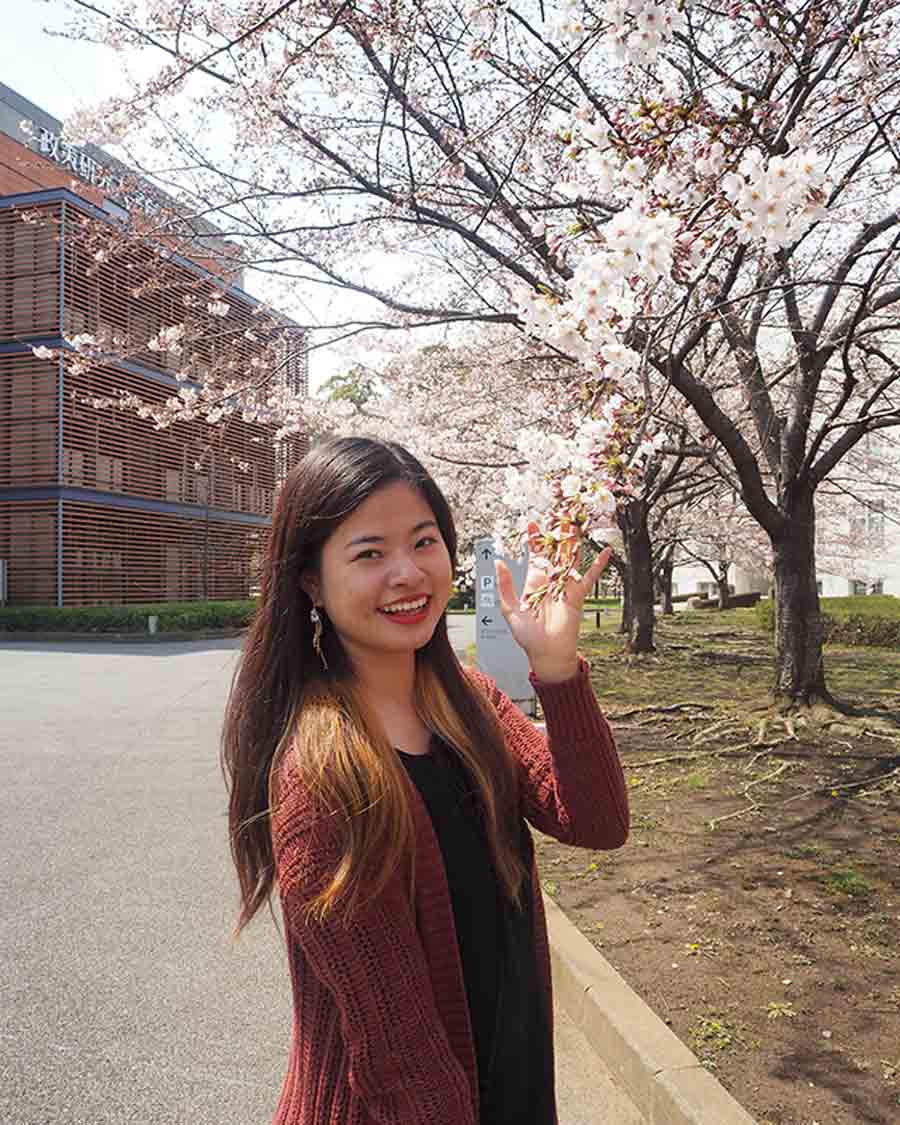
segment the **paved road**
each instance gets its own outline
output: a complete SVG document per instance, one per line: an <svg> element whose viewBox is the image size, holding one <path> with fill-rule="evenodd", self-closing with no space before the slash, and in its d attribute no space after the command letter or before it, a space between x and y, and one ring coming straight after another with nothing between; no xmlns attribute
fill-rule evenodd
<svg viewBox="0 0 900 1125"><path fill-rule="evenodd" d="M228 938L237 900L227 852L224 789L217 762L216 737L238 646L235 640L173 645L0 645L0 900L4 904L0 928L0 1121L5 1125L263 1125L270 1120L284 1068L290 1032L288 984L283 950L269 916L258 917L236 945ZM562 1018L559 1031L562 1125L592 1125L606 1118L607 1078L577 1031Z"/></svg>
<svg viewBox="0 0 900 1125"><path fill-rule="evenodd" d="M474 644L476 631L476 618L474 614L448 614L448 635L455 650L462 656L468 645Z"/></svg>

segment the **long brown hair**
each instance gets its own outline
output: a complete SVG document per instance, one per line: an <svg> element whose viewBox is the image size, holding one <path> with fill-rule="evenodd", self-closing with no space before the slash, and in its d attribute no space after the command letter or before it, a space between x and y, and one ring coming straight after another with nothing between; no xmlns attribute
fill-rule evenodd
<svg viewBox="0 0 900 1125"><path fill-rule="evenodd" d="M229 818L231 848L240 887L239 932L271 897L275 877L270 821L277 769L296 769L319 808L338 813L343 835L343 855L330 883L306 907L321 918L340 904L348 918L363 899L376 895L402 863L411 864L415 843L409 785L401 762L357 692L351 665L334 629L326 627L321 641L329 669L325 671L312 646L311 600L301 587L301 576L318 569L322 546L339 525L375 491L400 480L416 488L431 507L455 569L457 539L450 507L433 479L409 452L395 444L362 437L331 439L314 446L279 489L263 570L259 606L247 636L228 702L222 738L222 763L230 789ZM462 760L473 783L500 884L511 901L518 903L525 870L518 849L516 774L493 709L468 680L452 650L443 614L429 643L416 653L415 707L426 725Z"/></svg>

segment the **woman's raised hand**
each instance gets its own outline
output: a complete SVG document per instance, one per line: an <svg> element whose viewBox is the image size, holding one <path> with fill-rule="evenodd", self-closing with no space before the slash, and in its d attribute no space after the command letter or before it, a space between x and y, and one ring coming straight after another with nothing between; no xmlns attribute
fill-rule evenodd
<svg viewBox="0 0 900 1125"><path fill-rule="evenodd" d="M511 573L504 562L496 560L495 565L501 609L515 640L527 653L532 670L537 678L545 682L560 682L573 676L578 668L577 645L584 601L606 567L612 552L609 547L600 553L583 577L573 570L566 583L561 598L544 597L536 608L529 608L529 597L547 585L549 567L538 525L531 522L528 526L529 540L529 567L521 598L517 597ZM563 554L571 558L580 543L576 534L563 543Z"/></svg>

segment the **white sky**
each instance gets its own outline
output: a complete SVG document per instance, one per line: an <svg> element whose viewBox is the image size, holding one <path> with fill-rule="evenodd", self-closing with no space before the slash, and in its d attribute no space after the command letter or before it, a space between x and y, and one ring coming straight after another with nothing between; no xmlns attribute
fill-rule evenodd
<svg viewBox="0 0 900 1125"><path fill-rule="evenodd" d="M109 51L86 43L74 43L48 35L46 29L62 28L67 20L67 7L61 0L8 0L11 9L15 5L15 19L7 9L0 34L0 80L56 117L63 118L81 106L112 95L122 89L122 78L112 64L114 56Z"/></svg>
<svg viewBox="0 0 900 1125"><path fill-rule="evenodd" d="M69 18L69 10L64 0L0 0L2 11L0 27L0 80L50 114L63 120L79 108L90 105L128 89L127 77L119 69L117 57L109 49L82 42L73 42L47 33L64 28ZM324 349L310 353L310 385L312 389L335 372L346 370L350 364L344 355ZM278 302L281 310L307 324L316 312L307 306L293 310ZM253 289L252 280L248 279L248 288ZM15 7L14 21L10 10Z"/></svg>

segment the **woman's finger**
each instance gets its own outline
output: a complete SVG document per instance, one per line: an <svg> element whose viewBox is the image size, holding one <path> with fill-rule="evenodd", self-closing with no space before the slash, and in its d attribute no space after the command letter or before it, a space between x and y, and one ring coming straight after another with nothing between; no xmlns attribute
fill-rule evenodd
<svg viewBox="0 0 900 1125"><path fill-rule="evenodd" d="M612 547L607 547L598 555L589 568L583 580L584 585L589 589L597 582L606 568L612 553Z"/></svg>
<svg viewBox="0 0 900 1125"><path fill-rule="evenodd" d="M567 520L562 520L560 527L560 560L563 565L567 565L575 559L580 542L580 532L576 525Z"/></svg>
<svg viewBox="0 0 900 1125"><path fill-rule="evenodd" d="M524 597L545 586L547 582L547 574L550 567L548 560L541 556L530 556L522 596Z"/></svg>
<svg viewBox="0 0 900 1125"><path fill-rule="evenodd" d="M527 526L528 544L528 548L530 555L535 556L544 554L545 550L540 531L539 525L534 521L529 521Z"/></svg>
<svg viewBox="0 0 900 1125"><path fill-rule="evenodd" d="M505 562L499 559L495 559L495 571L501 610L505 617L516 610L518 603L514 583L511 572Z"/></svg>

